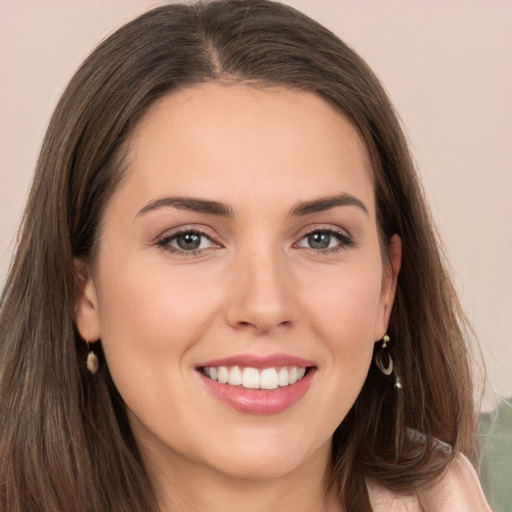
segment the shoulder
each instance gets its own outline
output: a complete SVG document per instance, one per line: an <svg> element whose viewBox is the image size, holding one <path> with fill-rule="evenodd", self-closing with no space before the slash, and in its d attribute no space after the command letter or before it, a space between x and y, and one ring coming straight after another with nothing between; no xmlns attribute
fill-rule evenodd
<svg viewBox="0 0 512 512"><path fill-rule="evenodd" d="M464 455L458 453L442 479L430 488L423 490L419 493L422 502L434 504L433 510L438 510L441 512L466 512L492 512L486 500L481 486L475 471L472 465Z"/></svg>
<svg viewBox="0 0 512 512"><path fill-rule="evenodd" d="M458 453L442 478L433 485L425 489L419 490L409 496L399 495L374 482L368 482L368 488L373 512L419 512L423 511L442 512L492 512L486 500L474 468L464 455Z"/></svg>

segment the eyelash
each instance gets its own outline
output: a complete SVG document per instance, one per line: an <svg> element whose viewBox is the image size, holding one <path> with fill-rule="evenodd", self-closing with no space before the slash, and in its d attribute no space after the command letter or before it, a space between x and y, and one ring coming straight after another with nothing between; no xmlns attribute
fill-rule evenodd
<svg viewBox="0 0 512 512"><path fill-rule="evenodd" d="M339 243L335 246L322 249L315 249L311 247L298 246L298 248L304 249L308 251L312 251L315 255L319 255L333 254L355 246L355 241L345 232L332 227L324 227L322 228L316 228L306 232L300 237L299 241L293 245L297 247L297 244L308 237L317 234L325 234L335 237ZM207 233L198 229L183 229L166 235L157 240L156 245L172 253L187 257L196 256L203 252L205 248L186 250L171 246L171 242L175 240L180 236L187 235L195 235L208 240L215 246L219 247Z"/></svg>
<svg viewBox="0 0 512 512"><path fill-rule="evenodd" d="M202 238L208 239L213 245L217 245L208 234L198 229L181 229L181 230L165 235L159 239L157 241L156 245L161 247L166 250L172 253L188 257L192 256L196 256L202 253L205 250L200 248L196 249L186 250L180 249L176 247L171 246L170 243L175 240L180 236L187 235L196 235Z"/></svg>
<svg viewBox="0 0 512 512"><path fill-rule="evenodd" d="M322 227L313 229L303 234L299 240L299 242L312 235L317 234L326 234L330 236L334 236L339 242L337 245L323 249L316 249L309 247L298 246L312 252L317 256L320 256L328 254L334 254L355 246L355 242L351 236L345 231L331 227Z"/></svg>

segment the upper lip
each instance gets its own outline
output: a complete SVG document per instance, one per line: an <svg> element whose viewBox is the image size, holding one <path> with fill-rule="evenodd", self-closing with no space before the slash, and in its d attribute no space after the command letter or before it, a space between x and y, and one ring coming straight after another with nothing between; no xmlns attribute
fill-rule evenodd
<svg viewBox="0 0 512 512"><path fill-rule="evenodd" d="M199 368L209 367L232 366L252 367L255 368L260 369L272 367L291 366L295 366L301 368L305 368L315 366L315 362L291 355L282 353L278 353L265 356L254 354L240 354L207 361L197 366Z"/></svg>

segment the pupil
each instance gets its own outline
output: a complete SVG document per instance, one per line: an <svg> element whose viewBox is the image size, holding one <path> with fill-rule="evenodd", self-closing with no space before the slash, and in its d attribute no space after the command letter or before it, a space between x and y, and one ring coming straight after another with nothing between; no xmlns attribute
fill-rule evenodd
<svg viewBox="0 0 512 512"><path fill-rule="evenodd" d="M324 249L329 247L330 241L330 235L326 233L315 233L308 236L308 241L311 247L317 249Z"/></svg>
<svg viewBox="0 0 512 512"><path fill-rule="evenodd" d="M201 240L201 236L197 234L193 233L189 233L181 235L177 238L177 244L181 249L186 250L192 250L196 249L200 246Z"/></svg>

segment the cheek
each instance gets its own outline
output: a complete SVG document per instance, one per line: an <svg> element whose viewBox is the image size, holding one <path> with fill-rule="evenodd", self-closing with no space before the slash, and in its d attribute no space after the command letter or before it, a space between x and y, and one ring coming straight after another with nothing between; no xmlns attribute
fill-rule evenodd
<svg viewBox="0 0 512 512"><path fill-rule="evenodd" d="M329 270L330 275L321 276L317 273L314 289L309 285L310 294L304 294L303 319L313 332L312 336L323 350L322 365L318 374L321 386L321 392L315 396L315 407L319 414L311 422L311 427L332 434L346 416L356 400L365 381L372 359L374 344L374 323L378 317L381 279L380 266L362 266L353 272L354 266Z"/></svg>
<svg viewBox="0 0 512 512"><path fill-rule="evenodd" d="M362 387L371 363L374 345L374 326L379 320L381 279L380 266L365 266L356 272L339 272L338 276L323 280L324 286L315 286L316 292L308 295L308 306L303 309L309 313L308 323L314 331L314 335L323 345L329 355L326 364L330 374L344 398L339 402L342 417L346 413ZM317 285L321 284L322 280L317 280Z"/></svg>
<svg viewBox="0 0 512 512"><path fill-rule="evenodd" d="M104 266L99 280L103 285L98 294L102 344L108 366L115 384L127 402L146 399L143 389L171 389L189 369L187 355L189 350L207 328L215 311L214 287L212 283L207 286L191 272L170 272L166 264L141 265L135 260L116 261L116 265ZM135 393L129 401L128 393ZM146 386L137 385L142 382ZM168 385L161 386L162 382Z"/></svg>
<svg viewBox="0 0 512 512"><path fill-rule="evenodd" d="M314 287L315 292L306 295L309 306L304 309L311 312L311 324L321 338L328 341L333 351L359 349L360 343L373 344L374 325L379 320L380 305L381 273L373 269L380 267L368 266L356 271L341 271L336 275L325 276L323 280L317 279Z"/></svg>
<svg viewBox="0 0 512 512"><path fill-rule="evenodd" d="M166 265L138 265L135 261L109 269L105 267L103 271L104 278L99 279L106 285L100 289L99 298L100 317L103 329L103 338L108 334L115 338L126 337L125 341L117 339L122 343L138 343L146 350L152 348L156 349L168 347L171 340L180 339L184 333L192 333L200 327L209 307L212 303L207 284L190 271L178 272L170 272ZM145 333L147 337L139 337L137 333ZM164 336L152 336L157 333Z"/></svg>

